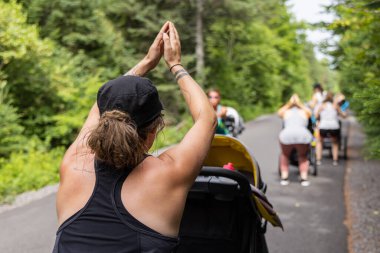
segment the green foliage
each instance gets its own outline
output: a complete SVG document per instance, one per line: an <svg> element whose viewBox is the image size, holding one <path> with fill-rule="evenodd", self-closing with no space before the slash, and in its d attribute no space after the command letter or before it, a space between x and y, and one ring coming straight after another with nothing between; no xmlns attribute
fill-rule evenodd
<svg viewBox="0 0 380 253"><path fill-rule="evenodd" d="M177 143L182 140L182 139L193 124L193 120L190 116L186 116L182 121L177 124L173 126L168 126L163 129L163 131L158 134L154 143L152 147L151 151L154 151L168 146Z"/></svg>
<svg viewBox="0 0 380 253"><path fill-rule="evenodd" d="M2 67L14 59L21 59L27 57L32 54L41 54L46 55L50 54L51 45L48 41L43 41L38 38L37 26L26 26L26 15L22 13L22 9L20 5L16 4L14 0L9 3L0 2L0 48L0 56Z"/></svg>
<svg viewBox="0 0 380 253"><path fill-rule="evenodd" d="M71 83L67 83L66 87L62 86L58 95L63 99L62 108L56 114L51 117L52 124L45 130L45 137L49 140L56 146L62 145L67 146L72 142L86 118L92 106L96 100L96 94L98 89L102 84L98 76L96 75L91 77L87 76L81 78L78 75L76 80L71 79ZM74 63L73 67L77 67L78 65Z"/></svg>
<svg viewBox="0 0 380 253"><path fill-rule="evenodd" d="M64 0L47 1L43 0L36 0L26 4L30 23L38 24L41 29L41 37L48 37L75 54L83 51L88 56L97 60L96 62L97 66L127 67L128 52L125 47L123 39L120 32L115 29L113 23L105 17L105 13L100 8L99 1L85 0L76 0L72 1ZM118 72L112 73L114 74L125 69L114 69Z"/></svg>
<svg viewBox="0 0 380 253"><path fill-rule="evenodd" d="M211 26L211 32L209 37L207 37L207 49L210 72L207 79L210 80L209 86L219 86L225 98L239 101L245 105L266 106L270 107L278 103L280 96L276 94L279 90L278 84L279 82L278 67L281 60L278 52L267 43L273 40L273 35L264 25L252 23L248 25L226 19L218 21ZM244 33L244 36L239 35Z"/></svg>
<svg viewBox="0 0 380 253"><path fill-rule="evenodd" d="M380 99L379 95L380 89L380 50L379 46L380 42L380 16L379 7L371 0L353 1L341 1L330 8L335 11L339 18L328 27L341 37L335 50L330 53L336 58L336 66L341 72L341 86L346 94L350 97L351 104L353 109L362 123L367 134L368 156L373 157L380 158Z"/></svg>
<svg viewBox="0 0 380 253"><path fill-rule="evenodd" d="M294 22L283 1L272 0L274 1L236 1L241 3L235 6L236 2L226 1L223 11L215 12L220 16L211 21L207 35L206 42L206 67L208 65L207 86L220 87L224 99L239 101L238 110L248 117L259 113L271 111L276 109L296 91L305 101L311 97L312 69L317 63L313 51L302 32L303 25ZM309 56L303 53L308 50ZM315 63L313 67L312 60Z"/></svg>
<svg viewBox="0 0 380 253"><path fill-rule="evenodd" d="M16 109L8 104L0 103L0 119L1 117L0 126L0 157L8 157L10 153L23 149L23 143L26 139L22 135L24 129L19 123L19 116L16 111Z"/></svg>
<svg viewBox="0 0 380 253"><path fill-rule="evenodd" d="M57 86L52 81L53 70L57 65L52 64L52 58L54 54L54 44L49 40L41 40L38 35L37 26L26 24L26 15L22 13L21 6L12 1L9 3L0 2L0 81L5 80L7 84L7 99L12 102L12 105L17 108L21 119L20 123L25 127L25 131L30 133L43 135L44 128L49 122L49 116L54 114L59 104L60 100L56 95Z"/></svg>
<svg viewBox="0 0 380 253"><path fill-rule="evenodd" d="M25 191L38 189L46 185L58 182L58 175L59 164L64 151L61 147L47 152L46 151L33 149L26 153L20 152L13 153L8 160L0 159L0 164L1 168L0 173L0 202L9 201L16 195Z"/></svg>

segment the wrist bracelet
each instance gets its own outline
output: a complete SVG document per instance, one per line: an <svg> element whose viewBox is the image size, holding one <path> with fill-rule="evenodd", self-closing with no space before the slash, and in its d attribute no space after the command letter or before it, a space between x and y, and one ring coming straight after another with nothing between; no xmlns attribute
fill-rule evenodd
<svg viewBox="0 0 380 253"><path fill-rule="evenodd" d="M187 75L189 75L189 73L188 72L184 72L179 74L176 76L176 81L178 82L179 79Z"/></svg>
<svg viewBox="0 0 380 253"><path fill-rule="evenodd" d="M179 73L186 72L188 72L184 69L181 69L172 74L176 77Z"/></svg>
<svg viewBox="0 0 380 253"><path fill-rule="evenodd" d="M178 66L178 65L183 67L182 64L178 63L179 64L175 64L170 67L169 70L171 73L172 68L176 66Z"/></svg>

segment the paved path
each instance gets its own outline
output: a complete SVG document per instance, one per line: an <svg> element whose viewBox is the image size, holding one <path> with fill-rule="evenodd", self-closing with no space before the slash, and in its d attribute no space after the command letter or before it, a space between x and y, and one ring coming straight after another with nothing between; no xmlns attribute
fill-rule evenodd
<svg viewBox="0 0 380 253"><path fill-rule="evenodd" d="M281 125L280 119L273 116L267 116L246 124L246 130L241 138L253 151L261 167L263 179L268 185L268 195L281 217L285 227L285 231L268 226L267 238L270 253L310 253L317 252L336 253L347 252L347 233L343 221L345 217L343 190L343 182L345 162L336 167L331 166L331 160L327 160L325 165L321 166L318 177L311 179L311 186L302 188L298 182L295 168L293 168L290 179L292 183L285 187L279 185L277 172L279 149L277 138ZM26 205L0 214L0 252L5 253L17 252L40 253L51 252L56 226L54 203L54 194Z"/></svg>
<svg viewBox="0 0 380 253"><path fill-rule="evenodd" d="M278 140L278 134L281 129L281 122L279 118L275 116L264 116L253 122L248 123L247 128L241 138L252 150L261 168L262 177L268 185L267 195L270 201L274 204L275 210L279 213L285 228L284 232L280 229L268 225L267 240L270 253L318 253L322 252L331 253L340 253L347 252L347 233L346 228L343 223L345 215L343 188L345 163L341 162L339 166L332 166L332 160L327 158L319 169L319 173L317 177L310 176L311 185L308 187L303 187L299 184L297 172L297 168L291 168L290 183L288 186L280 186L277 168L280 151Z"/></svg>
<svg viewBox="0 0 380 253"><path fill-rule="evenodd" d="M55 194L50 194L49 196L32 202L26 205L0 214L0 253L43 253L51 252L53 248L55 236L56 224L55 201Z"/></svg>

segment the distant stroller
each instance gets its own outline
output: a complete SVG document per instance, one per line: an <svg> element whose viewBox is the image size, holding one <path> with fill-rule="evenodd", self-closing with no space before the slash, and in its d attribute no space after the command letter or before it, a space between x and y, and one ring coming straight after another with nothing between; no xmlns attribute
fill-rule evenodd
<svg viewBox="0 0 380 253"><path fill-rule="evenodd" d="M252 155L242 143L233 137L216 135L202 169L188 195L179 234L181 240L177 253L268 253L265 236L267 220L273 225L282 227L281 221L265 196L266 185L261 180L259 168ZM222 167L229 162L233 163L235 170L229 170Z"/></svg>
<svg viewBox="0 0 380 253"><path fill-rule="evenodd" d="M245 128L244 127L244 122L242 118L239 114L235 109L231 107L227 107L226 117L224 120L224 124L229 132L233 137L236 137L242 133Z"/></svg>

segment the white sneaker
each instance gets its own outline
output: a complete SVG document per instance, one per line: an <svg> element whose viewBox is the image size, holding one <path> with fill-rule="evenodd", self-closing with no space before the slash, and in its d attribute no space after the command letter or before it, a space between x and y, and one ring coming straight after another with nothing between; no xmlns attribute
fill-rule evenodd
<svg viewBox="0 0 380 253"><path fill-rule="evenodd" d="M310 181L309 181L306 179L307 180L303 179L301 181L301 185L305 187L309 186L310 185Z"/></svg>
<svg viewBox="0 0 380 253"><path fill-rule="evenodd" d="M289 180L287 179L281 179L280 184L283 186L289 185Z"/></svg>
<svg viewBox="0 0 380 253"><path fill-rule="evenodd" d="M321 160L317 160L316 163L317 166L321 166L322 164Z"/></svg>
<svg viewBox="0 0 380 253"><path fill-rule="evenodd" d="M333 161L333 166L338 166L338 161L336 160Z"/></svg>

